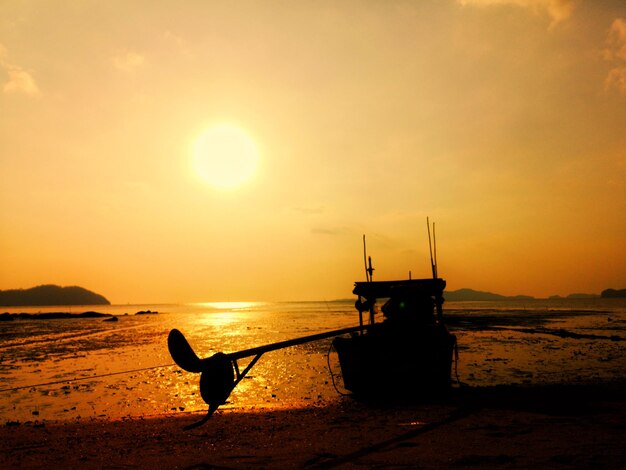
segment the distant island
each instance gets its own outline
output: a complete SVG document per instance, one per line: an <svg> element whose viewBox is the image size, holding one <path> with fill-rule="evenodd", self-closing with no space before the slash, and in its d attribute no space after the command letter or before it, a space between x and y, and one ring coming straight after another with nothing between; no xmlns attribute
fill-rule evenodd
<svg viewBox="0 0 626 470"><path fill-rule="evenodd" d="M531 300L535 297L524 295L510 296L506 296L489 292L478 291L467 288L463 288L453 291L446 291L444 294L445 299L451 301L480 301L503 300Z"/></svg>
<svg viewBox="0 0 626 470"><path fill-rule="evenodd" d="M597 294L575 293L563 297L559 295L554 295L549 297L549 299L590 299L597 298L601 297Z"/></svg>
<svg viewBox="0 0 626 470"><path fill-rule="evenodd" d="M626 298L626 289L618 289L620 290L612 289L607 289L603 291L602 290L601 297L604 298Z"/></svg>
<svg viewBox="0 0 626 470"><path fill-rule="evenodd" d="M55 285L43 285L31 288L25 289L0 290L0 306L51 306L74 305L110 305L110 302L103 296L78 286L63 287Z"/></svg>
<svg viewBox="0 0 626 470"><path fill-rule="evenodd" d="M463 288L452 291L446 291L444 294L445 299L451 301L476 301L509 300L532 300L537 298L525 295L506 296L489 292L478 291L467 288ZM551 299L586 299L609 298L626 298L626 289L617 290L615 289L606 289L600 294L574 293L564 296L554 295L547 298Z"/></svg>

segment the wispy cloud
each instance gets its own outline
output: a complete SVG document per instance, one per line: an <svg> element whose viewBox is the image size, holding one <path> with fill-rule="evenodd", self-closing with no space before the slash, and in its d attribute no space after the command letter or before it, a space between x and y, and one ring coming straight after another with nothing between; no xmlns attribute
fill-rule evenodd
<svg viewBox="0 0 626 470"><path fill-rule="evenodd" d="M31 73L24 69L20 66L12 63L8 60L8 50L0 43L0 67L6 74L8 76L8 80L3 85L3 92L9 94L24 94L33 96L39 94L40 92L39 88Z"/></svg>
<svg viewBox="0 0 626 470"><path fill-rule="evenodd" d="M622 18L616 18L611 25L608 32L606 42L606 46L604 50L604 59L611 62L613 66L610 70L605 80L605 91L616 90L622 94L626 94L626 20Z"/></svg>
<svg viewBox="0 0 626 470"><path fill-rule="evenodd" d="M626 66L619 67L615 67L610 70L605 81L605 89L608 91L615 89L621 93L626 95Z"/></svg>
<svg viewBox="0 0 626 470"><path fill-rule="evenodd" d="M604 51L605 58L608 60L626 60L626 20L622 18L616 18L611 25L607 34L606 47Z"/></svg>
<svg viewBox="0 0 626 470"><path fill-rule="evenodd" d="M292 210L299 213L307 215L315 215L324 213L327 210L322 206L315 206L309 207L303 206L300 206L296 207L292 207Z"/></svg>
<svg viewBox="0 0 626 470"><path fill-rule="evenodd" d="M168 30L163 34L164 40L168 43L173 44L180 53L181 54L186 57L192 57L193 55L188 45L187 41L180 36Z"/></svg>
<svg viewBox="0 0 626 470"><path fill-rule="evenodd" d="M574 0L457 0L457 4L484 7L499 5L513 5L530 9L537 13L547 14L551 19L551 28L568 19L571 15L574 9Z"/></svg>
<svg viewBox="0 0 626 470"><path fill-rule="evenodd" d="M133 51L123 51L112 57L112 63L115 68L121 71L126 72L132 72L144 65L145 61L145 57L138 53Z"/></svg>
<svg viewBox="0 0 626 470"><path fill-rule="evenodd" d="M335 228L312 228L311 231L312 234L321 235L337 235L341 233L341 229Z"/></svg>

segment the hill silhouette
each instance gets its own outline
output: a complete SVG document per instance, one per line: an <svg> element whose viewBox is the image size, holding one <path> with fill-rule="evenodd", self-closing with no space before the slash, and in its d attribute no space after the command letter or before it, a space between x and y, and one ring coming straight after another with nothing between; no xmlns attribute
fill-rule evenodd
<svg viewBox="0 0 626 470"><path fill-rule="evenodd" d="M478 291L467 288L463 288L452 291L447 291L444 295L445 299L451 301L479 301L502 300L529 300L536 299L535 297L526 295L506 296L490 292ZM551 299L584 299L607 298L626 298L626 289L617 290L615 289L606 289L600 294L574 293L563 297L559 295L554 295L547 298Z"/></svg>
<svg viewBox="0 0 626 470"><path fill-rule="evenodd" d="M530 300L535 298L528 295L519 295L509 296L497 294L490 292L476 291L478 290L464 288L445 292L444 297L448 300L463 301L486 300Z"/></svg>
<svg viewBox="0 0 626 470"><path fill-rule="evenodd" d="M447 291L444 295L445 299L451 301L476 301L499 300L530 300L535 297L523 295L511 296L506 296L489 292L478 291L467 288L464 288L453 291Z"/></svg>
<svg viewBox="0 0 626 470"><path fill-rule="evenodd" d="M46 306L69 305L110 305L110 302L103 296L78 286L63 287L55 285L43 285L31 288L25 289L0 290L0 306Z"/></svg>
<svg viewBox="0 0 626 470"><path fill-rule="evenodd" d="M601 297L606 298L626 298L626 289L622 289L618 290L614 289L607 289L603 291L602 290Z"/></svg>

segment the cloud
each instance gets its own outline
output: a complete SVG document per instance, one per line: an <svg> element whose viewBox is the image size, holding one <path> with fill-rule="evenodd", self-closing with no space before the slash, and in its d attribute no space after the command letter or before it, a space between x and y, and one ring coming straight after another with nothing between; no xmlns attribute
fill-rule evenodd
<svg viewBox="0 0 626 470"><path fill-rule="evenodd" d="M342 227L316 227L311 228L310 232L315 235L332 236L342 235L347 233L346 229Z"/></svg>
<svg viewBox="0 0 626 470"><path fill-rule="evenodd" d="M141 67L145 62L144 56L133 51L125 51L113 57L112 60L113 66L117 69L124 72L132 72Z"/></svg>
<svg viewBox="0 0 626 470"><path fill-rule="evenodd" d="M458 3L464 6L468 5L472 6L485 7L497 5L513 5L524 8L528 8L538 13L546 13L552 20L550 28L568 19L571 15L574 9L574 0L457 0Z"/></svg>
<svg viewBox="0 0 626 470"><path fill-rule="evenodd" d="M301 206L297 206L299 207L292 207L292 211L293 210L302 214L309 215L314 215L321 214L325 212L325 208L323 206L307 207Z"/></svg>
<svg viewBox="0 0 626 470"><path fill-rule="evenodd" d="M330 228L312 228L311 231L312 234L323 235L336 235L340 233L340 229Z"/></svg>
<svg viewBox="0 0 626 470"><path fill-rule="evenodd" d="M605 80L605 90L610 91L611 89L615 89L622 94L626 94L626 66L619 66L621 67L616 67L610 70Z"/></svg>
<svg viewBox="0 0 626 470"><path fill-rule="evenodd" d="M6 93L21 93L29 95L37 95L40 91L34 79L31 74L18 66L12 65L7 66L3 64L4 67L10 79L4 85L2 90Z"/></svg>
<svg viewBox="0 0 626 470"><path fill-rule="evenodd" d="M8 81L5 82L3 86L3 92L9 94L24 94L34 96L40 93L39 87L31 74L23 68L8 61L8 50L0 43L0 68L5 72L8 77Z"/></svg>
<svg viewBox="0 0 626 470"><path fill-rule="evenodd" d="M605 59L610 60L626 60L626 19L618 18L613 21L608 33L606 42L607 46L604 52Z"/></svg>
<svg viewBox="0 0 626 470"><path fill-rule="evenodd" d="M606 47L604 50L604 59L612 63L613 66L609 72L605 80L605 90L609 91L614 89L621 93L626 95L626 20L622 18L616 18L611 25L607 34Z"/></svg>
<svg viewBox="0 0 626 470"><path fill-rule="evenodd" d="M193 55L191 51L188 46L187 42L181 37L168 30L162 35L166 42L173 44L180 53L184 56L188 57L192 57Z"/></svg>

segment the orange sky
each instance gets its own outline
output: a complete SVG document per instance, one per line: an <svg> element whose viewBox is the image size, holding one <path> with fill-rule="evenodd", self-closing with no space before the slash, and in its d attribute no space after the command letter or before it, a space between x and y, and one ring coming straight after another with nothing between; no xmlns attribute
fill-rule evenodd
<svg viewBox="0 0 626 470"><path fill-rule="evenodd" d="M429 275L426 215L437 222L439 270L451 289L467 287L501 293L543 296L626 287L626 5L623 1L505 0L231 2L71 1L0 3L0 289L29 287L44 283L83 286L107 296L113 303L142 302L329 299L350 297L353 280L363 280L361 237L365 232L378 279ZM259 153L251 176L237 187L223 188L199 174L193 148L205 129L227 124L247 137ZM226 157L206 151L211 164L224 163Z"/></svg>

